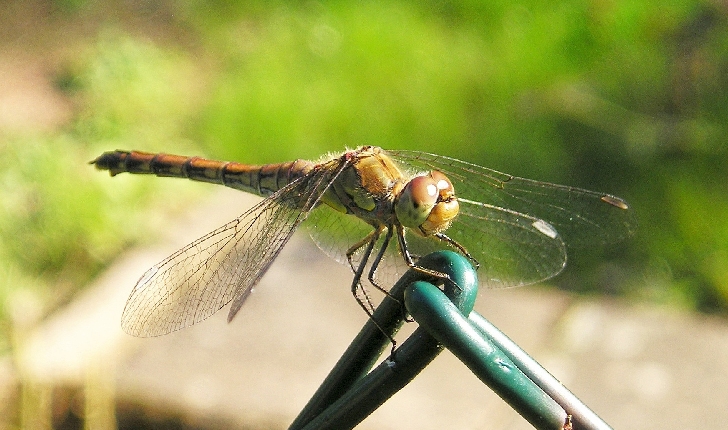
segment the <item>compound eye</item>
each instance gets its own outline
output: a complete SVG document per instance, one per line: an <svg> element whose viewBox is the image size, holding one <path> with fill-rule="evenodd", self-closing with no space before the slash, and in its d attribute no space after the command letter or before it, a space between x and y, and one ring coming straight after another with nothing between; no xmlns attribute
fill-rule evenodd
<svg viewBox="0 0 728 430"><path fill-rule="evenodd" d="M426 220L439 198L440 192L438 189L436 180L429 176L417 176L407 183L401 193L396 203L395 210L398 220L404 227L417 228Z"/></svg>
<svg viewBox="0 0 728 430"><path fill-rule="evenodd" d="M411 194L411 198L412 204L417 211L422 207L431 207L438 201L440 192L437 181L428 176L418 176L411 180L406 188Z"/></svg>
<svg viewBox="0 0 728 430"><path fill-rule="evenodd" d="M454 188L451 182L446 175L441 172L437 171L431 171L430 176L434 182L438 191L438 201L445 201L449 199L454 197Z"/></svg>
<svg viewBox="0 0 728 430"><path fill-rule="evenodd" d="M437 190L438 197L436 203L431 209L425 220L420 224L418 229L420 234L424 236L430 236L445 231L450 225L459 212L459 203L456 197L453 185L446 175L438 171L432 171L429 176L434 183Z"/></svg>

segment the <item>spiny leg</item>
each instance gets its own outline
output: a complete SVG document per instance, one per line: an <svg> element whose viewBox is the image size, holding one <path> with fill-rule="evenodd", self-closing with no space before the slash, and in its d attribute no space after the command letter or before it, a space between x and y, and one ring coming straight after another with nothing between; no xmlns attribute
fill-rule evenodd
<svg viewBox="0 0 728 430"><path fill-rule="evenodd" d="M361 283L361 277L375 245L381 234L383 227L379 226L362 240L353 246L348 250L346 255L352 269L354 269L353 260L353 254L363 246L366 245L363 256L359 263L359 265L356 269L354 279L351 286L352 293L359 304L382 334L386 336L392 345L391 352L392 357L396 348L396 341L393 336L383 329L374 317L374 307L366 290ZM366 301L362 300L356 292L360 289L365 297ZM378 258L381 258L381 250L378 254ZM391 238L391 234L388 233L386 237Z"/></svg>
<svg viewBox="0 0 728 430"><path fill-rule="evenodd" d="M390 226L388 226L384 241L375 258L370 266L368 277L369 282L376 288L385 294L391 297L387 289L379 285L375 278L376 278L376 271L388 247L390 241L393 235L394 229Z"/></svg>
<svg viewBox="0 0 728 430"><path fill-rule="evenodd" d="M370 317L373 315L374 307L368 293L361 283L361 279L364 269L374 247L381 233L381 228L376 228L365 237L347 250L346 255L348 261L351 268L354 273L354 278L352 284L352 293L358 302L365 310ZM359 249L366 246L364 253L358 267L354 267L353 256ZM361 290L364 296L366 303L361 300L356 290Z"/></svg>
<svg viewBox="0 0 728 430"><path fill-rule="evenodd" d="M358 250L367 245L371 242L373 237L377 234L377 229L374 229L362 239L350 247L346 252L347 260L353 273L356 274L357 270L353 263L353 256Z"/></svg>
<svg viewBox="0 0 728 430"><path fill-rule="evenodd" d="M452 281L451 277L445 273L417 265L413 260L408 248L404 234L404 227L400 225L397 225L397 236L400 249L407 265L411 268L420 272L431 276L437 278L448 281Z"/></svg>
<svg viewBox="0 0 728 430"><path fill-rule="evenodd" d="M375 278L376 278L376 271L379 265L382 260L391 240L395 230L392 226L388 226L386 236L382 245L370 267L368 278L369 282L376 288L381 291L393 300L399 304L402 311L402 318L409 323L415 321L409 317L407 313L407 309L401 301L391 295L387 289L379 285Z"/></svg>
<svg viewBox="0 0 728 430"><path fill-rule="evenodd" d="M456 248L467 258L472 262L477 270L481 264L468 252L466 248L456 241L449 237L443 233L436 233L434 236Z"/></svg>

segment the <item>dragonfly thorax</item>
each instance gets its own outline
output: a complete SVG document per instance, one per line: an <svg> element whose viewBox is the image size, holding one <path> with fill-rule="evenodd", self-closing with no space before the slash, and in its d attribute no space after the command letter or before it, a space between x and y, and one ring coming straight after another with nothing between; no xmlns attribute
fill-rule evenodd
<svg viewBox="0 0 728 430"><path fill-rule="evenodd" d="M404 187L396 200L395 210L398 220L403 226L408 227L422 236L429 236L446 230L459 211L459 204L455 196L453 185L445 175L438 171L432 171L427 175L415 176Z"/></svg>
<svg viewBox="0 0 728 430"><path fill-rule="evenodd" d="M339 161L347 164L322 197L322 201L336 210L345 213L353 215L372 225L392 225L395 221L394 205L395 197L404 186L405 177L393 161L378 147L362 147L361 149L345 154Z"/></svg>

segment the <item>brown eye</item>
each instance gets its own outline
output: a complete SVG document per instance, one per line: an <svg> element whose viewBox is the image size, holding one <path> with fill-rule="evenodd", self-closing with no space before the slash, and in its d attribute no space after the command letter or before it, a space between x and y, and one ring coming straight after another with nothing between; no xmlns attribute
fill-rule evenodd
<svg viewBox="0 0 728 430"><path fill-rule="evenodd" d="M413 178L404 189L410 192L411 196L412 206L416 209L423 206L430 207L438 200L439 190L436 183L432 178L425 176L421 176Z"/></svg>
<svg viewBox="0 0 728 430"><path fill-rule="evenodd" d="M452 184L448 178L442 173L438 171L432 171L430 175L436 186L438 191L440 201L444 201L454 197L454 188Z"/></svg>
<svg viewBox="0 0 728 430"><path fill-rule="evenodd" d="M426 220L435 204L437 203L439 194L436 181L429 176L417 176L409 181L405 186L400 195L395 205L395 212L400 223L404 226L412 228L417 228Z"/></svg>
<svg viewBox="0 0 728 430"><path fill-rule="evenodd" d="M432 171L429 175L418 176L410 180L405 186L395 206L395 212L400 223L404 226L421 235L427 236L446 230L459 211L459 205L455 195L454 188L450 180L442 173L438 171Z"/></svg>

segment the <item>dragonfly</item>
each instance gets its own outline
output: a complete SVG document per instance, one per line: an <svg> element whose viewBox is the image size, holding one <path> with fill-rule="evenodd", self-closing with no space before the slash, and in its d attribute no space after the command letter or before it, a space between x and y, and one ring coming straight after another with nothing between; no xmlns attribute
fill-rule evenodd
<svg viewBox="0 0 728 430"><path fill-rule="evenodd" d="M384 291L409 267L438 277L447 276L416 265L419 257L444 248L464 254L479 269L480 284L488 288L513 287L541 282L560 273L566 265L568 247L612 243L631 235L635 228L634 213L624 199L608 194L521 178L453 158L411 150L385 150L375 146L364 146L335 155L329 155L316 162L301 160L275 164L253 165L166 154L116 150L104 153L90 163L114 176L123 172L182 178L222 185L266 197L238 217L203 236L164 259L144 273L133 288L122 315L122 329L132 335L144 337L164 335L202 321L232 302L227 319L231 321L299 226L306 221L313 241L327 254L352 269L351 292L370 317L374 308L361 278Z"/></svg>

